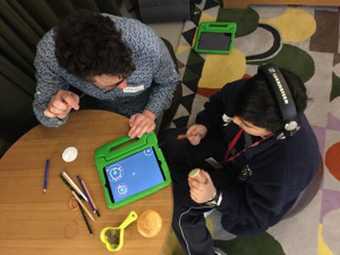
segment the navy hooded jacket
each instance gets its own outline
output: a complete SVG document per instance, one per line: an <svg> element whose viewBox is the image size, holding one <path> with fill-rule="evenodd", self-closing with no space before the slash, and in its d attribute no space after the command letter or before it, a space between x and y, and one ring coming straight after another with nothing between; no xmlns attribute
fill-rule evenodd
<svg viewBox="0 0 340 255"><path fill-rule="evenodd" d="M254 147L248 149L233 161L225 164L223 171L229 171L233 173L234 181L228 185L216 183L217 189L222 191L223 197L222 203L218 208L222 213L222 224L225 229L235 234L249 234L261 232L278 222L292 206L300 194L310 182L321 164L321 159L317 141L312 129L303 113L300 113L297 120L301 129L292 136L279 140L274 136ZM232 122L225 124L226 116L233 117L233 110L238 94L246 82L242 80L227 85L208 100L203 111L198 114L196 123L205 125L208 129L208 135L212 135L228 143L240 128ZM238 150L244 148L245 139L240 139L237 145Z"/></svg>

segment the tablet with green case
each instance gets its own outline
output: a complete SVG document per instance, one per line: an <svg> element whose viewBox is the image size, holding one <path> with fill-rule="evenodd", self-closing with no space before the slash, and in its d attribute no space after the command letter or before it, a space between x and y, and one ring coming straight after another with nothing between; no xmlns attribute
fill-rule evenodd
<svg viewBox="0 0 340 255"><path fill-rule="evenodd" d="M194 45L194 50L199 53L214 54L228 54L233 46L235 36L237 27L236 23L228 22L201 22L196 33Z"/></svg>
<svg viewBox="0 0 340 255"><path fill-rule="evenodd" d="M125 205L152 194L169 185L171 181L169 170L166 162L161 150L158 145L156 133L144 134L140 139L131 139L126 136L121 137L102 146L96 149L95 156L96 168L98 172L99 178L104 190L104 194L106 203L109 208L118 208Z"/></svg>

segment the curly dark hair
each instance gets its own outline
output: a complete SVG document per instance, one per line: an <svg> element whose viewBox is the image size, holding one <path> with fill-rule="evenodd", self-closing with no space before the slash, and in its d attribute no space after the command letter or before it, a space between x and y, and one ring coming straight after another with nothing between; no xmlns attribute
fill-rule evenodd
<svg viewBox="0 0 340 255"><path fill-rule="evenodd" d="M55 53L58 61L61 66L71 73L85 80L91 80L94 76L104 74L118 75L125 77L129 76L135 69L131 55L131 51L122 41L121 36L121 32L116 29L113 21L109 18L98 13L94 13L89 11L81 10L67 17L56 29L56 35L55 39L56 47Z"/></svg>

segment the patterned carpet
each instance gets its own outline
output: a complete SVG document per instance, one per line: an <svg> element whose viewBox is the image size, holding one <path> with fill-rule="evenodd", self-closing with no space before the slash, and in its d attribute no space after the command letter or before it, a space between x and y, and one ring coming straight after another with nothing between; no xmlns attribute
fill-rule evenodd
<svg viewBox="0 0 340 255"><path fill-rule="evenodd" d="M316 133L324 160L325 168L323 183L320 190L309 206L297 215L283 221L271 228L264 234L256 237L238 238L220 243L230 255L268 255L298 255L340 255L340 106L340 72L339 9L335 8L277 7L255 7L245 10L235 10L221 9L214 0L207 0L195 7L195 15L192 20L186 22L184 28L177 51L177 56L183 81L183 95L180 106L173 122L173 126L181 127L189 125L194 121L196 115L201 109L208 96L228 82L246 77L255 73L259 63L273 62L300 75L306 83L308 94L311 99L306 114ZM237 38L235 43L235 47L229 55L199 55L191 49L197 25L202 21L217 21L235 21L238 26ZM179 249L173 248L169 254L182 254Z"/></svg>

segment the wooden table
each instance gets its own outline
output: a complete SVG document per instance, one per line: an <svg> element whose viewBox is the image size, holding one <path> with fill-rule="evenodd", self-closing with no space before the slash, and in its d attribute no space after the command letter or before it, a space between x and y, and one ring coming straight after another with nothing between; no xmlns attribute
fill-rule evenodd
<svg viewBox="0 0 340 255"><path fill-rule="evenodd" d="M161 254L169 234L172 211L172 195L170 187L125 207L113 210L107 209L104 200L103 191L96 171L93 157L95 148L122 135L127 134L128 128L128 120L124 117L110 112L100 111L82 111L72 114L66 125L58 128L47 128L40 125L36 127L19 139L3 157L0 161L0 255L75 255L79 254L83 255L110 254L99 239L100 230L107 226L118 226L131 210L135 210L139 214L148 209L153 209L159 212L163 219L163 227L161 233L153 239L145 239L137 231L135 223L127 228L125 234L125 245L121 251L114 253L128 255ZM71 194L59 177L60 172L65 168L71 176L81 175L88 185L101 214L100 218L95 223L91 222L94 229L95 234L90 236L78 208L70 207ZM71 163L65 163L61 158L61 154L65 148L72 145L78 148L79 154L77 160ZM43 170L46 158L51 158L51 164L48 190L46 194L42 193Z"/></svg>

